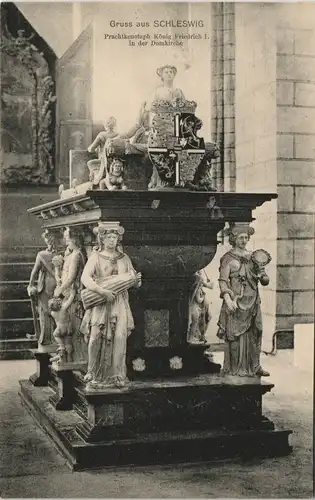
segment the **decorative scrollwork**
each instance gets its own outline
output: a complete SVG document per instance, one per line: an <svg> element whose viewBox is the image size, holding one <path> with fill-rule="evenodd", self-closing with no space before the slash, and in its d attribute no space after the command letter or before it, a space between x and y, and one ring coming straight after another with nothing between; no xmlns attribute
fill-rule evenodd
<svg viewBox="0 0 315 500"><path fill-rule="evenodd" d="M49 219L49 216L43 211L41 211L40 216L41 218L45 220Z"/></svg>
<svg viewBox="0 0 315 500"><path fill-rule="evenodd" d="M154 209L154 210L158 208L160 204L160 200L158 199L156 199L152 201L151 208Z"/></svg>
<svg viewBox="0 0 315 500"><path fill-rule="evenodd" d="M80 203L73 203L73 205L72 205L74 209L75 212L80 212L84 210L84 206L83 208Z"/></svg>
<svg viewBox="0 0 315 500"><path fill-rule="evenodd" d="M52 218L58 217L58 213L57 210L50 209L49 212Z"/></svg>
<svg viewBox="0 0 315 500"><path fill-rule="evenodd" d="M50 69L47 61L44 55L32 42L35 36L34 33L27 37L24 30L18 30L17 37L12 36L8 28L5 19L2 25L2 35L0 45L1 52L13 60L15 65L19 64L28 72L33 82L31 101L32 161L32 166L8 165L5 167L2 174L4 183L18 182L22 181L25 182L46 184L54 181L54 151L55 147L54 130L54 118L56 97L55 94L55 82L50 74Z"/></svg>
<svg viewBox="0 0 315 500"><path fill-rule="evenodd" d="M68 206L61 206L60 208L61 212L63 215L67 215L71 214L71 208Z"/></svg>
<svg viewBox="0 0 315 500"><path fill-rule="evenodd" d="M197 107L197 102L193 101L184 100L179 98L175 98L172 102L168 101L159 100L152 103L151 110L152 111L157 113L158 112L180 113L194 113Z"/></svg>
<svg viewBox="0 0 315 500"><path fill-rule="evenodd" d="M170 368L173 370L178 370L182 369L183 365L183 362L181 357L175 356L169 360Z"/></svg>
<svg viewBox="0 0 315 500"><path fill-rule="evenodd" d="M132 361L132 363L134 371L141 372L145 370L146 369L146 365L145 360L144 360L141 358L137 358Z"/></svg>

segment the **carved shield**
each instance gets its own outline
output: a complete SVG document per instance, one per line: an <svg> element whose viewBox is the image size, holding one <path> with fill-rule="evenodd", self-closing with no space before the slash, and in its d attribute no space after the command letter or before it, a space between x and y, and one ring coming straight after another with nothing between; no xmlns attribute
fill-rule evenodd
<svg viewBox="0 0 315 500"><path fill-rule="evenodd" d="M148 152L150 159L158 173L162 186L167 187L184 187L193 182L194 176L197 169L205 154L205 146L203 138L198 137L197 133L203 123L196 117L192 111L196 105L194 102L184 101L174 103L160 102L155 104L150 134L148 144Z"/></svg>

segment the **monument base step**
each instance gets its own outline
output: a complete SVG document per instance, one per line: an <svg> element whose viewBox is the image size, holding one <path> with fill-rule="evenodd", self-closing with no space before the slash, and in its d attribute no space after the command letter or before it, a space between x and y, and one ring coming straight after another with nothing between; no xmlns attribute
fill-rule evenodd
<svg viewBox="0 0 315 500"><path fill-rule="evenodd" d="M82 432L78 433L77 429L86 427L86 420L73 410L65 411L57 411L50 402L50 398L55 394L51 387L34 387L28 380L20 380L20 395L23 403L39 425L47 434L65 458L69 466L74 470L79 470L118 466L208 462L226 459L249 459L253 457L268 457L283 456L288 454L293 450L288 441L291 430L274 430L272 425L266 425L267 419L263 419L261 428L253 429L228 430L220 428L211 429L199 428L171 431L147 432L136 432L130 437L116 435L105 440L94 442L88 442L83 439Z"/></svg>

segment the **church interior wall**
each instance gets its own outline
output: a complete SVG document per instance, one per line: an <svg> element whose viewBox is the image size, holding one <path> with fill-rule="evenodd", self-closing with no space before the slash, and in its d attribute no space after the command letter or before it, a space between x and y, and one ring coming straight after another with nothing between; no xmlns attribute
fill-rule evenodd
<svg viewBox="0 0 315 500"><path fill-rule="evenodd" d="M278 193L278 200L267 204L256 210L255 235L252 239L252 246L263 245L275 257L270 265L271 275L271 285L262 292L262 305L266 326L265 343L270 343L272 333L276 330L287 330L292 332L295 324L312 322L314 317L313 305L314 273L314 128L315 121L314 109L314 46L311 42L314 38L314 6L309 5L267 4L237 4L235 8L236 54L236 86L235 105L236 127L236 191L272 191Z"/></svg>
<svg viewBox="0 0 315 500"><path fill-rule="evenodd" d="M277 327L287 328L299 323L314 322L314 218L315 196L315 51L315 6L305 4L284 6L278 3L277 8L277 157L278 221L279 232L277 243L279 259L277 280L278 304Z"/></svg>

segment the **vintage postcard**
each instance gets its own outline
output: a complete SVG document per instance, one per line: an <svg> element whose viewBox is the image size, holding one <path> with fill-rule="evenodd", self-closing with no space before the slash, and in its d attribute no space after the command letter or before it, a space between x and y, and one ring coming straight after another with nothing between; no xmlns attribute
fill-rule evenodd
<svg viewBox="0 0 315 500"><path fill-rule="evenodd" d="M1 421L1 497L6 498L312 498L313 486L314 269L315 143L315 3L302 2L22 2L1 2L1 153L0 368L2 400Z"/></svg>

